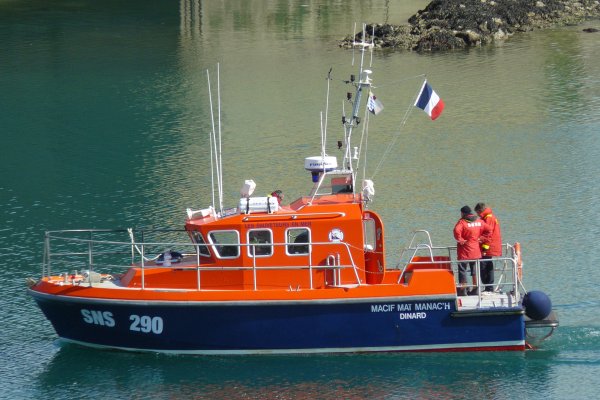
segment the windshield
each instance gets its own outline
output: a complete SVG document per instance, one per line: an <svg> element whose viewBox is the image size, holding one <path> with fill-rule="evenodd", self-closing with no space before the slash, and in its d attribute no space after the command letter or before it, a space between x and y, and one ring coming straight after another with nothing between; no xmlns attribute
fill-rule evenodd
<svg viewBox="0 0 600 400"><path fill-rule="evenodd" d="M325 173L318 182L314 185L310 195L311 197L325 195L338 194L342 193L351 194L353 193L353 183L352 174L349 172L333 172L329 173Z"/></svg>

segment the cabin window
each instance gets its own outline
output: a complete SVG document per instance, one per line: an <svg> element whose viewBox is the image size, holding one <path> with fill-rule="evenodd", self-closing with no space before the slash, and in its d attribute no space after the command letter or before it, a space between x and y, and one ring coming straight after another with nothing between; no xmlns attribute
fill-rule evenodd
<svg viewBox="0 0 600 400"><path fill-rule="evenodd" d="M309 229L305 228L291 228L286 231L287 253L289 255L304 255L309 254L310 250L310 233Z"/></svg>
<svg viewBox="0 0 600 400"><path fill-rule="evenodd" d="M372 219L363 219L364 241L364 250L371 250L375 249L376 243L376 232L375 221Z"/></svg>
<svg viewBox="0 0 600 400"><path fill-rule="evenodd" d="M353 182L351 174L343 173L327 173L326 177L314 185L312 190L309 196L316 196L347 193L352 195L353 191Z"/></svg>
<svg viewBox="0 0 600 400"><path fill-rule="evenodd" d="M199 231L195 230L191 232L191 237L193 242L197 245L196 248L199 254L205 256L210 256L210 254L205 241L202 235Z"/></svg>
<svg viewBox="0 0 600 400"><path fill-rule="evenodd" d="M239 257L240 253L239 246L239 233L234 230L229 230L225 231L216 231L210 232L208 236L209 240L212 244L213 249L219 258L235 258Z"/></svg>
<svg viewBox="0 0 600 400"><path fill-rule="evenodd" d="M248 255L252 256L256 255L257 257L264 256L270 256L273 254L272 237L272 231L267 229L258 229L254 230L249 230L247 234L248 238Z"/></svg>

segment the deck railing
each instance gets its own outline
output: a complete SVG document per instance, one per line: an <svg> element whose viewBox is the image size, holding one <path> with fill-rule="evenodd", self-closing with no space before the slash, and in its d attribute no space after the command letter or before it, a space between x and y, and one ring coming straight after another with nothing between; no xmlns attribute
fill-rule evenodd
<svg viewBox="0 0 600 400"><path fill-rule="evenodd" d="M486 288L496 292L512 293L519 299L521 293L526 293L521 280L521 267L516 249L513 245L506 243L502 245L503 255L499 257L494 257L489 259L457 260L456 255L457 246L433 246L429 231L419 230L413 232L413 236L408 246L402 250L399 263L396 268L401 269L398 282L405 280L410 268L421 265L430 265L442 267L449 265L456 279L457 288L461 287L458 278L458 268L461 263L475 262L476 282L475 286L469 277L470 270L466 270L468 282L463 287L467 290L477 289L479 297ZM483 284L481 280L481 261L489 261L493 262L494 284ZM423 238L418 240L419 236Z"/></svg>
<svg viewBox="0 0 600 400"><path fill-rule="evenodd" d="M53 270L70 273L85 270L110 274L122 274L133 265L141 268L141 288L146 289L146 269L164 265L157 263L157 258L168 249L183 253L185 262L171 264L172 269L196 269L196 290L202 290L202 273L206 271L223 271L224 267L203 263L201 259L201 248L217 246L216 244L198 244L191 241L187 231L168 229L148 229L144 230L118 229L112 230L90 229L86 230L67 230L46 232L41 276L51 276ZM238 265L228 264L226 271L252 271L254 290L260 285L258 272L270 270L307 270L310 289L314 288L314 271L331 270L329 286L362 285L359 269L352 256L351 246L344 242L326 242L292 243L276 243L247 244L237 243L220 243L219 246L238 246L239 256L243 250L252 258L252 265ZM480 296L486 287L480 280L480 260L456 260L456 246L433 246L428 231L416 231L407 248L403 250L397 267L400 271L397 283L406 282L411 268L418 268L421 264L445 269L449 265L454 274L458 288L458 265L462 262L474 261L476 265L476 286L467 281L466 289L477 288ZM520 267L514 245L503 244L503 256L490 259L494 265L495 280L492 290L515 294L518 298L520 291L525 292L520 279ZM308 246L309 252L290 256L304 260L300 265L266 265L270 258L257 255L256 247L264 246L279 247L280 246ZM421 234L426 238L419 243L415 238ZM341 272L348 269L354 271L349 275ZM317 247L327 249L314 252ZM319 254L319 260L315 260L315 254Z"/></svg>
<svg viewBox="0 0 600 400"><path fill-rule="evenodd" d="M143 230L121 229L110 230L96 229L88 230L72 230L50 231L45 233L44 256L42 266L42 276L51 276L54 269L71 274L84 270L112 274L123 273L132 266L141 267L141 288L146 289L146 268L167 267L180 270L190 269L196 270L197 290L202 290L202 271L240 271L249 270L253 271L253 286L256 291L259 284L257 275L259 271L274 270L308 270L309 287L314 289L313 272L317 270L332 270L330 286L350 285L362 285L356 264L353 259L350 246L346 242L272 243L249 244L241 243L198 244L191 241L186 230L160 229ZM252 266L242 265L215 266L201 262L201 247L234 246L239 248L239 258L243 250L252 260ZM279 247L284 246L306 246L310 249L307 253L295 254L292 257L307 260L301 265L265 265L270 258L258 255L256 249L265 246ZM185 262L174 262L169 266L158 260L166 252L183 254ZM315 260L314 247L324 247L327 255L323 266L320 260ZM352 269L354 280L342 282L342 270ZM154 240L159 234L169 240ZM130 242L123 241L122 237L128 235ZM347 264L341 264L340 259L348 260ZM115 236L121 236L120 240L114 240Z"/></svg>

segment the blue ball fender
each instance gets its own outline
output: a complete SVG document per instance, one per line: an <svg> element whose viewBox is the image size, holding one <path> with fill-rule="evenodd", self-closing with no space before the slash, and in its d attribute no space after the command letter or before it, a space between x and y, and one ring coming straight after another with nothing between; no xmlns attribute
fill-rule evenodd
<svg viewBox="0 0 600 400"><path fill-rule="evenodd" d="M530 291L524 296L522 304L525 309L525 314L533 320L541 320L547 317L551 313L552 309L552 304L550 298L544 293L540 291Z"/></svg>

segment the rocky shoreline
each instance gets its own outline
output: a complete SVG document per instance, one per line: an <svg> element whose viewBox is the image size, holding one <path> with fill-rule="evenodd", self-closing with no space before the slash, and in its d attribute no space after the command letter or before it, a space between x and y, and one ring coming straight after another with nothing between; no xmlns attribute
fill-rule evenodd
<svg viewBox="0 0 600 400"><path fill-rule="evenodd" d="M555 26L579 24L587 19L600 18L600 0L438 0L433 0L424 10L420 10L408 20L408 25L373 24L367 26L368 41L374 29L374 45L379 48L406 49L420 52L459 49L482 45L504 40L516 33ZM344 47L351 46L352 40L362 40L362 31L354 36L348 36L339 45ZM597 29L587 29L586 32L597 32Z"/></svg>

